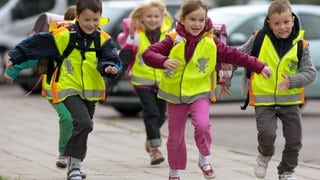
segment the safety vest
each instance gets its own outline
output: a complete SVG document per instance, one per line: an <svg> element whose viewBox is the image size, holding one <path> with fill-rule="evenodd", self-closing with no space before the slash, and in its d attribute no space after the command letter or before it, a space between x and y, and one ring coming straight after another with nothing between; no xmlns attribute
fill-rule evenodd
<svg viewBox="0 0 320 180"><path fill-rule="evenodd" d="M129 74L130 80L133 85L137 86L141 85L145 85L154 86L154 85L159 86L160 81L164 72L164 70L151 67L146 65L142 59L142 55L144 52L151 44L145 32L141 29L137 29L133 37L136 39L138 48L137 52L135 56L135 60L131 69L128 74ZM160 29L161 33L160 38L160 40L163 40L167 34L167 33L171 26L170 26L171 21L163 24Z"/></svg>
<svg viewBox="0 0 320 180"><path fill-rule="evenodd" d="M105 99L105 84L103 79L97 67L98 65L98 61L95 51L86 51L83 61L79 49L74 48L69 55L63 61L60 68L56 68L52 78L48 87L51 89L45 93L47 98L53 100L53 103L58 103L62 101L69 96L74 95L79 95L83 99L91 101L97 101ZM68 28L61 28L53 32L53 36L58 48L59 53L62 54L66 48L69 42L70 37L70 33ZM111 37L103 31L100 31L100 38L101 46ZM90 48L94 49L94 43L92 43ZM59 78L57 81L57 76Z"/></svg>
<svg viewBox="0 0 320 180"><path fill-rule="evenodd" d="M215 94L216 80L216 73L215 69L216 65L216 57L217 49L213 39L213 34L209 33L201 38L197 45L193 55L189 62L186 62L185 57L185 53L186 39L181 37L182 39L177 42L170 51L169 58L178 60L180 62L180 66L174 70L165 70L164 76L161 80L158 93L158 97L167 101L174 104L180 104L185 103L189 104L197 100L202 98L206 98L211 99L214 103L216 100ZM173 32L169 34L173 40L177 39L177 32Z"/></svg>
<svg viewBox="0 0 320 180"><path fill-rule="evenodd" d="M293 45L291 49L280 59L269 37L265 35L262 44L258 59L266 64L273 69L273 73L270 79L265 79L261 74L259 75L255 73L251 76L250 80L249 99L250 97L249 103L250 105L259 106L282 105L294 105L304 103L304 88L294 88L286 90L279 90L276 85L284 80L283 75L294 75L298 73L299 59L297 56L298 46L298 42L303 36L303 31L301 31L298 37L293 41Z"/></svg>

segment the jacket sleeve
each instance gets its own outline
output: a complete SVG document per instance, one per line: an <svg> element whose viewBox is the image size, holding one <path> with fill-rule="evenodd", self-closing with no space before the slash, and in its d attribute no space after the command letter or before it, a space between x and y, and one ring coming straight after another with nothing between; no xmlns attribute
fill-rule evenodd
<svg viewBox="0 0 320 180"><path fill-rule="evenodd" d="M304 47L302 54L302 56L299 62L299 73L289 76L291 87L289 88L297 88L304 87L308 85L314 81L316 79L317 73L316 69L312 61L312 58L310 57L309 46L307 45L308 46Z"/></svg>
<svg viewBox="0 0 320 180"><path fill-rule="evenodd" d="M265 64L261 62L255 57L242 52L235 48L231 46L229 46L225 44L218 39L214 38L216 39L214 39L217 46L217 58L218 62L231 64L249 69L249 70L254 72L260 74L263 69L265 65Z"/></svg>
<svg viewBox="0 0 320 180"><path fill-rule="evenodd" d="M39 60L29 60L27 61L26 61L20 64L14 65L14 68L12 69L6 69L5 72L10 78L14 79L19 75L21 71L25 69L32 68L37 65L38 61Z"/></svg>
<svg viewBox="0 0 320 180"><path fill-rule="evenodd" d="M110 38L105 42L101 48L101 56L99 60L98 67L99 70L102 76L109 77L113 77L117 75L115 75L107 73L105 73L104 69L108 66L115 66L118 70L118 75L121 70L122 72L122 63L119 57L117 48L116 47Z"/></svg>
<svg viewBox="0 0 320 180"><path fill-rule="evenodd" d="M33 35L25 39L16 45L16 47L9 52L10 61L12 61L14 65L19 64L30 59L47 59L51 57L59 55L59 53L56 47L55 42L51 33L46 32Z"/></svg>
<svg viewBox="0 0 320 180"><path fill-rule="evenodd" d="M171 50L173 46L173 41L171 37L167 36L165 39L148 47L142 55L142 57L144 61L147 65L155 68L159 68L164 69L163 65L166 60L167 60Z"/></svg>

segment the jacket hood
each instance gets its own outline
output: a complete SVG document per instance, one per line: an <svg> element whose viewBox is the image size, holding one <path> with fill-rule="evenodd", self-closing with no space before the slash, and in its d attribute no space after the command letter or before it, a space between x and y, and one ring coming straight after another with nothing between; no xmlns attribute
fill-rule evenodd
<svg viewBox="0 0 320 180"><path fill-rule="evenodd" d="M192 36L190 33L186 32L184 25L179 21L176 26L176 32L181 36L187 39L193 38L197 38L201 37L204 33L210 31L213 27L213 26L212 22L210 18L208 18L204 28L200 33L198 36Z"/></svg>

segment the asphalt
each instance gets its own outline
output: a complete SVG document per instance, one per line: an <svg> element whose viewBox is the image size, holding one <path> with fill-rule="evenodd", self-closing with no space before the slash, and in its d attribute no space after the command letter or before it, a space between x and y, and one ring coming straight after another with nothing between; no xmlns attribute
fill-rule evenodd
<svg viewBox="0 0 320 180"><path fill-rule="evenodd" d="M0 180L53 180L66 179L66 170L60 170L55 167L55 162L57 155L58 122L56 113L44 98L36 96L23 97L19 91L13 93L4 87L0 87ZM82 165L82 169L87 172L87 180L163 180L168 179L168 173L169 169L167 161L159 165L151 166L149 157L144 148L145 134L143 126L133 126L117 116L115 112L104 107L98 104L94 118L94 130L90 135L88 141L88 149L87 156ZM247 180L256 179L253 173L253 169L255 164L256 155L234 149L214 145L213 143L211 161L217 174L216 179L225 180ZM193 141L188 141L188 157L187 168L180 172L181 179L186 180L204 179L197 165L198 153ZM320 180L320 166L304 163L300 163L296 170L295 174L298 180ZM269 165L266 180L273 180L277 179L276 165L280 162L273 158ZM166 135L164 130L163 136L164 144L161 148L162 153L166 158Z"/></svg>

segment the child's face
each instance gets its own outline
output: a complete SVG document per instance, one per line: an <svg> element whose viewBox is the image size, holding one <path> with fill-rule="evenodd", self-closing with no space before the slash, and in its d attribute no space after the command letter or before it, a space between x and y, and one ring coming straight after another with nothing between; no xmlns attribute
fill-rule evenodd
<svg viewBox="0 0 320 180"><path fill-rule="evenodd" d="M79 25L82 31L87 34L91 34L99 27L100 17L101 19L101 14L100 12L94 13L92 10L86 9L79 14L76 14L76 19L79 23Z"/></svg>
<svg viewBox="0 0 320 180"><path fill-rule="evenodd" d="M151 31L156 29L160 27L163 21L163 17L159 8L155 7L152 7L145 10L140 21L143 23L146 29L147 30Z"/></svg>
<svg viewBox="0 0 320 180"><path fill-rule="evenodd" d="M204 29L206 20L206 12L204 9L200 8L188 14L183 18L180 19L182 24L183 24L186 31L192 35L195 36L199 35L200 33Z"/></svg>
<svg viewBox="0 0 320 180"><path fill-rule="evenodd" d="M294 15L293 17L291 11L287 10L287 11L280 13L281 14L277 13L271 14L269 17L268 23L270 28L275 36L279 38L285 39L289 37L289 36L292 32L292 28L294 25Z"/></svg>

